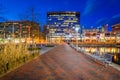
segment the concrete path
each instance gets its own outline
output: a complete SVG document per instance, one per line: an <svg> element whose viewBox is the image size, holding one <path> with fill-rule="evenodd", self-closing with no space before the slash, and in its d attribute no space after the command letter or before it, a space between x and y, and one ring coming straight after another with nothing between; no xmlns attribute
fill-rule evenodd
<svg viewBox="0 0 120 80"><path fill-rule="evenodd" d="M92 61L81 53L79 53L77 52L66 44L64 45L62 45L58 46L44 54L22 66L14 71L9 73L1 78L0 79L1 80L120 80L120 72L113 68L109 66L107 67L105 67Z"/></svg>
<svg viewBox="0 0 120 80"><path fill-rule="evenodd" d="M40 55L44 54L45 53L54 48L55 47L46 47L44 45L40 51Z"/></svg>

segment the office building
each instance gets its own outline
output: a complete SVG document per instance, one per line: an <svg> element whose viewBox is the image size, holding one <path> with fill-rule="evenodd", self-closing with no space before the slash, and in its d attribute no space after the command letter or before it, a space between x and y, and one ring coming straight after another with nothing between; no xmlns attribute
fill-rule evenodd
<svg viewBox="0 0 120 80"><path fill-rule="evenodd" d="M67 41L72 39L73 37L74 39L73 35L74 37L75 29L73 28L78 27L80 27L80 13L78 12L48 12L47 15L47 29L46 27L47 31L47 38L49 42L57 42L66 41L67 39Z"/></svg>

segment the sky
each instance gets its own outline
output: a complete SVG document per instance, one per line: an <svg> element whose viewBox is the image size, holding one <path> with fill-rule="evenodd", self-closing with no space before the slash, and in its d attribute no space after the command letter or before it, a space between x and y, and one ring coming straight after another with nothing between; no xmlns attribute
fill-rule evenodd
<svg viewBox="0 0 120 80"><path fill-rule="evenodd" d="M84 28L96 27L103 26L101 25L108 24L110 26L111 26L117 23L120 23L120 0L0 0L0 5L2 5L4 10L4 14L3 14L6 19L11 20L20 20L20 15L26 13L27 9L31 7L32 6L34 7L36 12L39 16L39 23L43 26L45 23L46 25L46 16L47 12L52 11L79 11L80 13L80 25L86 27Z"/></svg>

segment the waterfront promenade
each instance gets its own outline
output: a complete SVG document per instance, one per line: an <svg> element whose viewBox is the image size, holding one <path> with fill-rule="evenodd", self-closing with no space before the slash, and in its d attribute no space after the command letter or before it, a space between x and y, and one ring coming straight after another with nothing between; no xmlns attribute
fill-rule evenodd
<svg viewBox="0 0 120 80"><path fill-rule="evenodd" d="M11 72L0 78L0 80L119 80L120 78L120 71L117 70L111 67L110 66L106 67L93 61L81 53L79 53L73 49L68 45L66 44L62 44L64 45L60 45L40 56L29 62L15 70Z"/></svg>

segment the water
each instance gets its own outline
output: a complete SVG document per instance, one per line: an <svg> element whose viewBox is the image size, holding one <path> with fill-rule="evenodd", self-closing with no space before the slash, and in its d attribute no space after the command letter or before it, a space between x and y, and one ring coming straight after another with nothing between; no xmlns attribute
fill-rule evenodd
<svg viewBox="0 0 120 80"><path fill-rule="evenodd" d="M120 48L116 47L78 47L83 50L84 50L89 53L92 54L93 54L97 52L101 53L99 54L101 55L105 54L105 53L113 55L112 60L112 62L116 63L120 65Z"/></svg>

